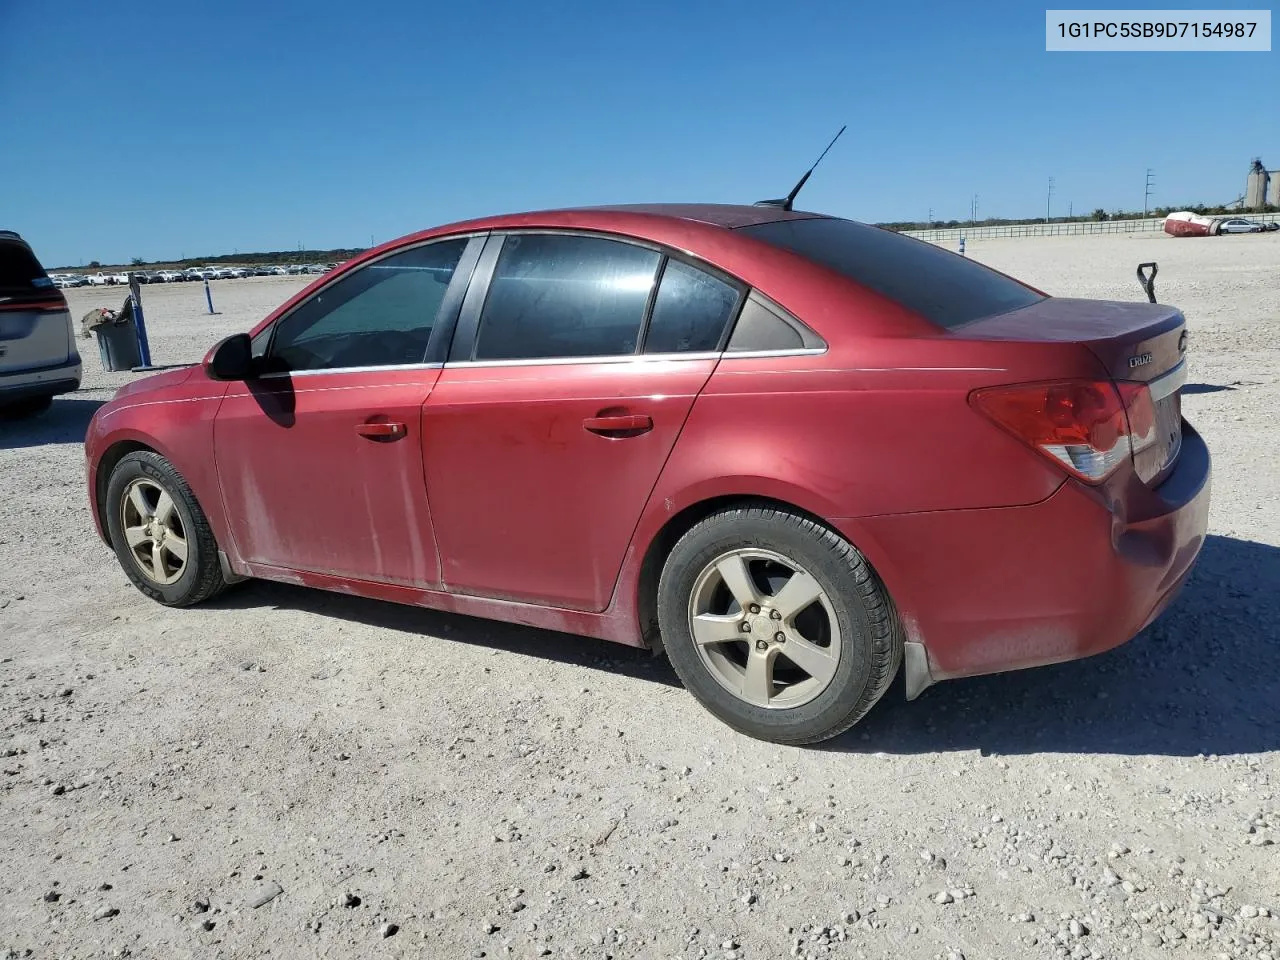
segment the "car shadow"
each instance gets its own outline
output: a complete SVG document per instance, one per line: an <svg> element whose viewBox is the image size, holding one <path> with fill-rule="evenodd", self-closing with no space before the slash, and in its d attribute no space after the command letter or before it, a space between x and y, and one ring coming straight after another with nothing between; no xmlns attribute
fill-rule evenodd
<svg viewBox="0 0 1280 960"><path fill-rule="evenodd" d="M1235 390L1235 386L1199 383L1189 383L1184 385L1181 392L1186 395L1204 394Z"/></svg>
<svg viewBox="0 0 1280 960"><path fill-rule="evenodd" d="M323 617L432 638L437 638L559 662L571 667L595 669L677 687L682 685L666 659L646 650L548 630L269 581L251 581L209 602L206 606L243 609L268 607L296 610Z"/></svg>
<svg viewBox="0 0 1280 960"><path fill-rule="evenodd" d="M0 418L0 448L16 449L56 444L83 443L88 425L95 412L107 401L66 395L55 397L48 411L30 417L11 419Z"/></svg>
<svg viewBox="0 0 1280 960"><path fill-rule="evenodd" d="M1280 672L1280 614L1273 585L1280 580L1280 548L1223 536L1209 536L1191 580L1173 606L1156 623L1126 645L1089 659L1035 669L939 683L913 702L906 702L901 677L866 719L845 734L814 749L838 752L912 754L976 750L985 755L1044 753L1097 753L1186 756L1259 753L1280 748L1280 719L1275 709L1275 678ZM211 602L224 607L294 609L331 618L486 647L673 686L681 684L666 660L646 651L555 632L257 580Z"/></svg>

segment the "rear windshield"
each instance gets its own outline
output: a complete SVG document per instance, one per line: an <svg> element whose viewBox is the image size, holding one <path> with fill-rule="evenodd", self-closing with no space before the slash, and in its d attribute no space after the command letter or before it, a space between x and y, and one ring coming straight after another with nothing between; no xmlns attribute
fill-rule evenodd
<svg viewBox="0 0 1280 960"><path fill-rule="evenodd" d="M25 293L46 292L52 289L52 284L41 265L27 245L19 241L0 239L0 291L11 296Z"/></svg>
<svg viewBox="0 0 1280 960"><path fill-rule="evenodd" d="M1044 297L1022 284L973 261L933 245L872 226L836 218L787 219L739 228L743 233L816 262L896 302L942 328L951 328L983 318L1025 307Z"/></svg>

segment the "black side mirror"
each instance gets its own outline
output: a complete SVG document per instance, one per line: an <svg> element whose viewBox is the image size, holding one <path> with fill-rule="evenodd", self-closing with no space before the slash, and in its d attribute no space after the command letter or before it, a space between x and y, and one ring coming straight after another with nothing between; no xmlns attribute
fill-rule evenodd
<svg viewBox="0 0 1280 960"><path fill-rule="evenodd" d="M211 378L220 381L241 381L250 379L253 369L251 339L248 333L238 333L223 339L212 349L205 363L206 370Z"/></svg>

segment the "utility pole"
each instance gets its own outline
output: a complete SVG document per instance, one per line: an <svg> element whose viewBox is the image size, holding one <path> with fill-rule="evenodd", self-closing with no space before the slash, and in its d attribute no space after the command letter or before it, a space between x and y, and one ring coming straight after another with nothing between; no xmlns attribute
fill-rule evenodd
<svg viewBox="0 0 1280 960"><path fill-rule="evenodd" d="M1146 180L1144 196L1144 218L1149 214L1149 201L1152 193L1153 179L1154 172L1149 167L1146 171Z"/></svg>
<svg viewBox="0 0 1280 960"><path fill-rule="evenodd" d="M930 206L928 214L928 223L930 227L932 227L933 219L933 208Z"/></svg>
<svg viewBox="0 0 1280 960"><path fill-rule="evenodd" d="M1046 214L1045 221L1047 225L1050 221L1050 217L1051 201L1054 190L1054 177L1050 176L1048 179L1048 186L1046 204Z"/></svg>
<svg viewBox="0 0 1280 960"><path fill-rule="evenodd" d="M1069 210L1068 219L1073 219L1073 202L1069 200Z"/></svg>

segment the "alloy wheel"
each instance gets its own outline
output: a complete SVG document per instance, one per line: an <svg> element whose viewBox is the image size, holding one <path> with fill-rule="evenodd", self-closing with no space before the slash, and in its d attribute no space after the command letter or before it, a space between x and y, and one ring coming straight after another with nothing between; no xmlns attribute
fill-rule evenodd
<svg viewBox="0 0 1280 960"><path fill-rule="evenodd" d="M748 548L726 552L707 565L696 579L689 600L689 627L698 654L716 681L731 693L754 706L771 709L795 708L811 701L827 689L835 675L841 652L841 635L831 601L816 579L799 564L774 551Z"/></svg>
<svg viewBox="0 0 1280 960"><path fill-rule="evenodd" d="M177 581L187 568L188 544L180 515L170 494L153 479L137 478L130 482L123 492L120 504L121 527L131 555L143 575L156 584L168 585Z"/></svg>

